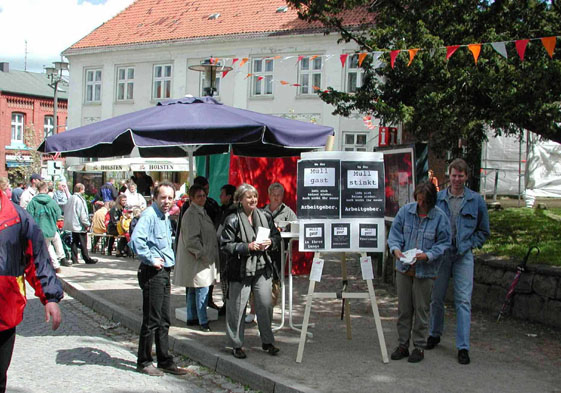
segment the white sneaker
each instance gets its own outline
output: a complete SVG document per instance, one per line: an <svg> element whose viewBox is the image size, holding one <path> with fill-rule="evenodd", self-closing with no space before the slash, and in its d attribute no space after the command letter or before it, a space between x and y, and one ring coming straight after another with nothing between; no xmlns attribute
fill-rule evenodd
<svg viewBox="0 0 561 393"><path fill-rule="evenodd" d="M254 322L255 318L255 314L250 313L246 315L245 319L245 323L250 323Z"/></svg>

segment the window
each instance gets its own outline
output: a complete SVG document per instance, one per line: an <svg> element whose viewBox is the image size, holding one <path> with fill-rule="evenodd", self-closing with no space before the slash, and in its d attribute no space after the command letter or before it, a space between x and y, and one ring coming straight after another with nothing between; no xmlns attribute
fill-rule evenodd
<svg viewBox="0 0 561 393"><path fill-rule="evenodd" d="M101 92L102 74L102 70L98 69L94 70L86 70L86 102L101 102Z"/></svg>
<svg viewBox="0 0 561 393"><path fill-rule="evenodd" d="M344 143L343 150L346 151L367 151L367 133L359 133L347 132L343 134L344 139Z"/></svg>
<svg viewBox="0 0 561 393"><path fill-rule="evenodd" d="M358 88L362 86L362 79L364 71L359 66L358 54L353 54L348 56L346 64L346 92L351 93L356 92Z"/></svg>
<svg viewBox="0 0 561 393"><path fill-rule="evenodd" d="M267 95L271 96L273 93L273 76L274 60L270 58L264 58L260 59L253 59L252 80L252 96L263 96Z"/></svg>
<svg viewBox="0 0 561 393"><path fill-rule="evenodd" d="M301 85L299 88L299 94L304 95L309 95L314 94L317 89L314 87L321 88L322 59L321 57L317 56L313 56L311 57L304 57L300 60L299 65L299 84Z"/></svg>
<svg viewBox="0 0 561 393"><path fill-rule="evenodd" d="M167 65L154 65L153 86L153 99L170 98L171 96L171 89L172 69L172 65L167 64Z"/></svg>
<svg viewBox="0 0 561 393"><path fill-rule="evenodd" d="M45 138L54 134L54 117L52 116L45 116L44 119L44 138Z"/></svg>
<svg viewBox="0 0 561 393"><path fill-rule="evenodd" d="M200 94L202 96L209 96L210 94L209 90L210 88L210 84L209 87L205 87L207 82L205 77L205 73L201 73L200 87L201 85ZM213 95L214 97L218 97L220 94L221 76L217 75L215 77L215 83Z"/></svg>
<svg viewBox="0 0 561 393"><path fill-rule="evenodd" d="M12 113L11 128L11 144L13 145L24 144L24 114L20 113Z"/></svg>
<svg viewBox="0 0 561 393"><path fill-rule="evenodd" d="M117 70L117 101L133 100L134 83L134 77L135 69L132 67L119 67Z"/></svg>

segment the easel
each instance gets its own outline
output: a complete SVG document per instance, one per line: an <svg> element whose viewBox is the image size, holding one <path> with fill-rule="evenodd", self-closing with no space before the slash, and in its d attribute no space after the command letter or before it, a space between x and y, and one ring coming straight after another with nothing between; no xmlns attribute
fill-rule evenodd
<svg viewBox="0 0 561 393"><path fill-rule="evenodd" d="M341 292L314 293L316 281L310 280L308 292L306 299L306 304L304 316L296 360L297 363L301 363L303 355L312 304L314 298L321 298L344 299L345 317L347 339L352 339L349 299L370 299L381 350L382 359L384 363L389 363L388 355L380 317L374 290L372 279L366 279L368 289L368 293L356 293L346 292L348 281L346 259L346 255L344 252L341 263L343 288ZM320 257L320 253L315 253L314 258L315 259ZM365 257L367 253L361 253L361 257Z"/></svg>

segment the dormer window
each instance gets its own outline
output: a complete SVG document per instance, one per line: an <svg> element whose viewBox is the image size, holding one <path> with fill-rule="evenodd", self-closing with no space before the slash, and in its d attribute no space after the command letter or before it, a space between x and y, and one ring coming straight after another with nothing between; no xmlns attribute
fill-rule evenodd
<svg viewBox="0 0 561 393"><path fill-rule="evenodd" d="M277 8L276 13L286 13L288 10L288 6L282 6Z"/></svg>
<svg viewBox="0 0 561 393"><path fill-rule="evenodd" d="M220 17L220 13L215 13L210 15L209 14L208 20L215 20L219 18Z"/></svg>

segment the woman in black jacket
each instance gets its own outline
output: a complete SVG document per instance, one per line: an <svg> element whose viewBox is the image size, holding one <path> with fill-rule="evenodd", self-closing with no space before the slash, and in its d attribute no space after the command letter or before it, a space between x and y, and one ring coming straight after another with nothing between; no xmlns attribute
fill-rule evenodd
<svg viewBox="0 0 561 393"><path fill-rule="evenodd" d="M121 218L124 209L127 203L127 198L125 194L120 194L117 198L115 205L109 210L110 219L107 225L107 234L114 236L119 236L118 228L118 224ZM121 257L125 256L126 251L127 247L127 243L126 238L123 237L119 239L117 246L116 256ZM107 255L111 255L115 239L114 237L109 237L108 242Z"/></svg>
<svg viewBox="0 0 561 393"><path fill-rule="evenodd" d="M245 358L246 355L242 348L244 339L244 322L247 303L252 290L254 295L258 326L262 342L262 349L275 356L280 350L274 346L274 336L271 328L273 311L272 296L272 289L273 265L269 252L278 248L280 244L280 234L274 224L271 217L257 208L258 194L256 188L248 184L242 184L236 191L234 200L240 204L237 211L226 218L220 240L221 249L227 256L226 277L229 282L228 289L228 300L226 304L226 330L229 343L233 348L232 353L237 358ZM260 242L256 242L256 237L260 227L270 230L269 236Z"/></svg>

